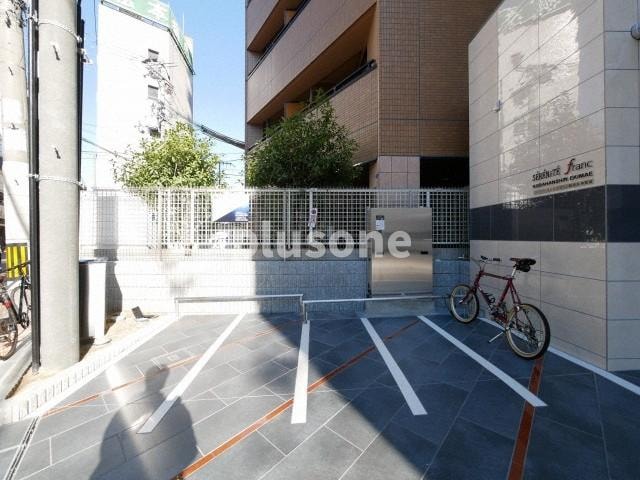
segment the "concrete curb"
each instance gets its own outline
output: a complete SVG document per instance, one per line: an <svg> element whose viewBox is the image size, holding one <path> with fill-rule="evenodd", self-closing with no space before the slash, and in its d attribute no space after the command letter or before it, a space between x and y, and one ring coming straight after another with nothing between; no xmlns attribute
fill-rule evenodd
<svg viewBox="0 0 640 480"><path fill-rule="evenodd" d="M29 417L41 415L52 408L117 362L175 322L176 318L168 318L159 321L155 324L148 327L129 338L124 339L110 346L98 354L80 362L73 366L57 374L41 385L25 391L7 400L0 401L0 425L17 422Z"/></svg>
<svg viewBox="0 0 640 480"><path fill-rule="evenodd" d="M13 355L9 359L2 363L2 368L3 372L0 378L0 399L4 399L17 384L31 363L31 338L29 334L29 337L23 340Z"/></svg>

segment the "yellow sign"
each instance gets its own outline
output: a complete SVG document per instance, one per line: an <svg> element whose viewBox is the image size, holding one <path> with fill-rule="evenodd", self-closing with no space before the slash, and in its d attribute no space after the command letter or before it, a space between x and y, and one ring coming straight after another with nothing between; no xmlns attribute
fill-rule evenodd
<svg viewBox="0 0 640 480"><path fill-rule="evenodd" d="M6 248L6 266L8 279L17 279L24 275L29 275L28 265L23 265L24 264L29 261L27 244L9 244ZM18 267L22 265L22 267Z"/></svg>

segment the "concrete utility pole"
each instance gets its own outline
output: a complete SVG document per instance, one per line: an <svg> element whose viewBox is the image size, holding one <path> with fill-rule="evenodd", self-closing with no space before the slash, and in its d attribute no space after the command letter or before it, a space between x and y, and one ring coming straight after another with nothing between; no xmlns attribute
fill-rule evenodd
<svg viewBox="0 0 640 480"><path fill-rule="evenodd" d="M79 360L79 240L78 231L79 211L78 126L77 122L78 108L77 86L78 68L77 6L75 0L49 0L40 2L38 23L39 28L39 172L40 237L41 243L40 257L41 355L41 371L54 372L70 366Z"/></svg>
<svg viewBox="0 0 640 480"><path fill-rule="evenodd" d="M4 194L6 243L27 243L29 236L29 219L27 125L27 92L25 68L25 57L22 8L23 4L22 0L0 0L0 107L2 150L2 173Z"/></svg>

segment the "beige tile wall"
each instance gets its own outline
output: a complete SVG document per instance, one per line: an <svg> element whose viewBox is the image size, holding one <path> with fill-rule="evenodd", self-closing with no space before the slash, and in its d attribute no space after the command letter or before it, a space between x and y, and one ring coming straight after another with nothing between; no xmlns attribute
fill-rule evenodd
<svg viewBox="0 0 640 480"><path fill-rule="evenodd" d="M340 92L331 99L338 121L349 129L353 138L358 142L358 150L354 158L354 164L375 160L378 154L378 71L374 70Z"/></svg>
<svg viewBox="0 0 640 480"><path fill-rule="evenodd" d="M530 175L535 169L571 158L592 160L595 164L596 184L640 184L640 44L629 35L631 25L640 20L639 0L563 0L556 2L537 0L505 0L470 45L469 83L471 190L471 208L531 197ZM606 243L493 242L472 241L472 255L530 256L540 263L530 274L532 280L520 284L525 294L539 303L549 318L553 332L553 342L557 347L610 370L640 368L640 263L640 244ZM501 109L493 111L499 99Z"/></svg>

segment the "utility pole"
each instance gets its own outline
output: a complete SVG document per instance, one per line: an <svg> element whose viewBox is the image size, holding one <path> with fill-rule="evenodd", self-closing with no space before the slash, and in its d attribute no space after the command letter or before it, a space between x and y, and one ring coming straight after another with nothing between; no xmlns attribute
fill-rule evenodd
<svg viewBox="0 0 640 480"><path fill-rule="evenodd" d="M79 38L77 34L77 9L76 0L48 0L40 3L38 23L39 35L39 96L38 100L39 120L39 174L38 178L40 217L40 296L41 318L41 371L54 372L70 366L79 360L79 243L78 228L79 214L78 123L78 98L77 91Z"/></svg>
<svg viewBox="0 0 640 480"><path fill-rule="evenodd" d="M26 243L29 237L28 152L27 121L27 87L26 83L24 37L23 31L24 21L23 12L24 2L20 0L0 0L0 108L2 148L2 172L4 196L6 243Z"/></svg>

